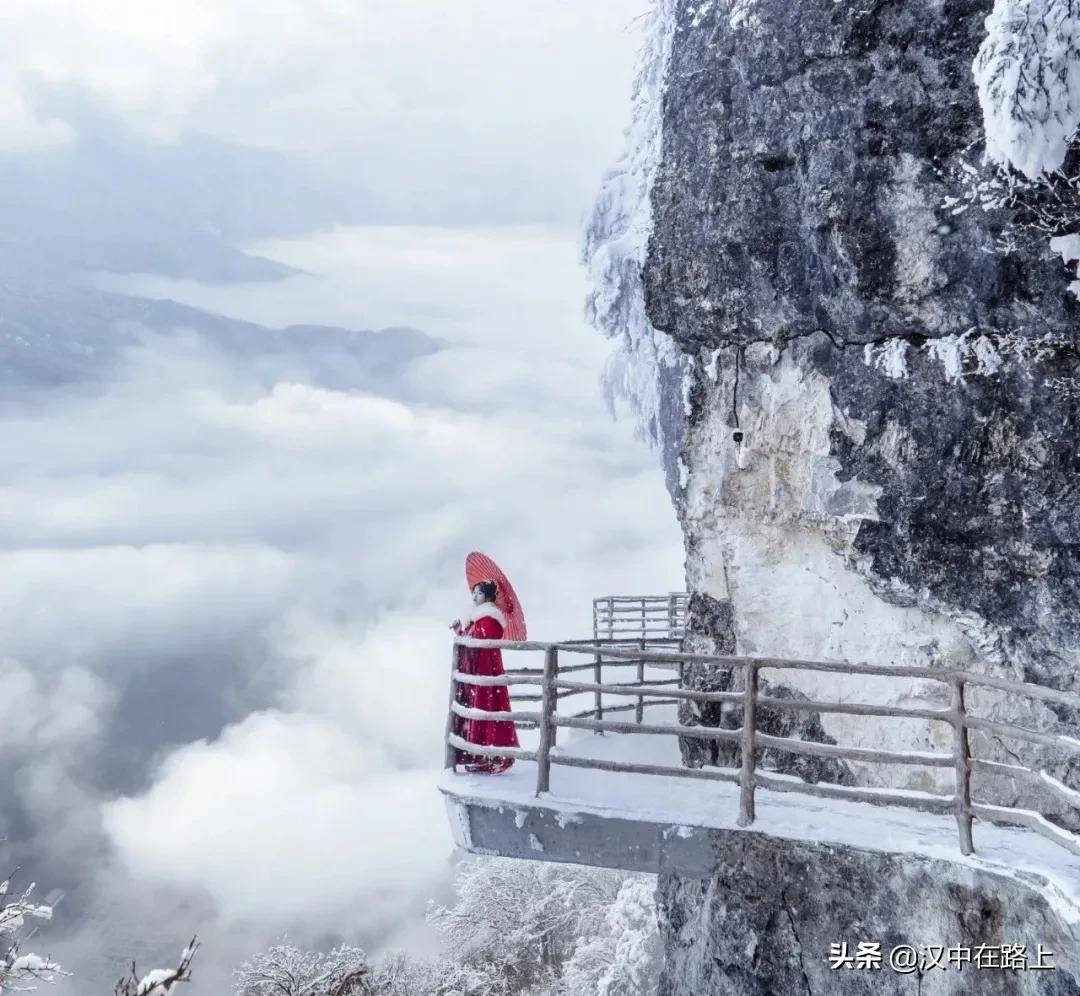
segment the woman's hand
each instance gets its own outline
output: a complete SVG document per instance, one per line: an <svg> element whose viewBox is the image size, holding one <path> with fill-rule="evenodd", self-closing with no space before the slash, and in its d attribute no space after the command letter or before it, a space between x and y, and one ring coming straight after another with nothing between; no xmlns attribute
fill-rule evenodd
<svg viewBox="0 0 1080 996"><path fill-rule="evenodd" d="M462 631L461 619L451 622L450 627L456 634L460 635Z"/></svg>

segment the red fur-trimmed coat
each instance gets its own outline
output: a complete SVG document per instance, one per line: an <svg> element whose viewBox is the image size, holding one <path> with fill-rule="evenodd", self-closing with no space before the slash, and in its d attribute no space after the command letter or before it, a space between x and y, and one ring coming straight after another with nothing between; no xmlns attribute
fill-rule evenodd
<svg viewBox="0 0 1080 996"><path fill-rule="evenodd" d="M456 734L471 743L485 746L518 747L519 742L513 721L455 718ZM468 708L508 713L511 708L508 686L472 685L459 682L456 691L457 701ZM502 612L492 603L484 603L473 608L469 617L462 620L462 635L474 638L495 640L503 638L506 622ZM497 649L459 647L459 672L472 675L499 676L504 674L501 652ZM458 750L457 763L464 764L470 770L492 773L506 770L513 763L512 759L480 756Z"/></svg>

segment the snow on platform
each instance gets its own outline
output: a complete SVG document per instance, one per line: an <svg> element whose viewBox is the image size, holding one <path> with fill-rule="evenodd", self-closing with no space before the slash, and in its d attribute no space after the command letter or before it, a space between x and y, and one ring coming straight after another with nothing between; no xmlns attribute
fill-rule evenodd
<svg viewBox="0 0 1080 996"><path fill-rule="evenodd" d="M517 761L509 771L495 776L444 772L439 785L447 800L457 842L468 850L648 871L675 870L708 874L712 851L694 854L685 845L703 829L763 834L776 838L839 845L944 860L1015 879L1042 894L1066 923L1080 924L1080 859L1030 830L974 821L975 855L961 855L955 818L900 808L756 789L756 821L748 828L738 828L739 785L664 776L628 774L551 765L551 793L535 796L536 763ZM596 734L560 729L560 745L552 754L680 766L677 738L670 736ZM527 732L521 746L532 748Z"/></svg>

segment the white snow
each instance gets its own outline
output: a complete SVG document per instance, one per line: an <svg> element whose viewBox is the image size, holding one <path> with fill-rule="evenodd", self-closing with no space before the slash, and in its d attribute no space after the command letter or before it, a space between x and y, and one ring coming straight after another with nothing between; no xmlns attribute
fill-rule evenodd
<svg viewBox="0 0 1080 996"><path fill-rule="evenodd" d="M756 821L747 831L789 840L830 843L951 861L1015 879L1040 892L1066 922L1080 924L1080 859L1030 830L992 825L976 820L974 828L975 855L961 855L955 818L869 803L817 799L759 788L756 793ZM492 804L508 802L576 817L583 813L675 825L680 836L692 833L694 827L738 830L739 786L725 783L597 771L552 765L550 793L535 799L536 765L518 761L510 771L496 776L445 773L439 786L451 798ZM676 737L647 735L608 735L600 738L584 731L559 731L566 741L555 751L573 755L680 766ZM657 707L649 712L651 719L668 722L674 718L672 707Z"/></svg>
<svg viewBox="0 0 1080 996"><path fill-rule="evenodd" d="M928 342L926 347L929 353L943 365L947 382L955 383L963 379L963 336L950 335Z"/></svg>
<svg viewBox="0 0 1080 996"><path fill-rule="evenodd" d="M1050 239L1050 246L1053 251L1060 254L1065 264L1076 263L1075 272L1078 279L1070 282L1069 289L1076 297L1080 297L1080 234L1070 234Z"/></svg>
<svg viewBox="0 0 1080 996"><path fill-rule="evenodd" d="M1080 234L1070 234L1063 236L1055 237L1050 240L1051 249L1062 256L1063 262L1068 263L1080 260Z"/></svg>
<svg viewBox="0 0 1080 996"><path fill-rule="evenodd" d="M987 34L972 65L983 114L987 157L995 162L1010 164L1032 180L1059 169L1080 122L1080 5L1074 0L996 0L986 23Z"/></svg>
<svg viewBox="0 0 1080 996"><path fill-rule="evenodd" d="M58 968L57 964L32 952L18 957L12 962L10 971L14 974L22 972L31 973L37 973L54 971Z"/></svg>
<svg viewBox="0 0 1080 996"><path fill-rule="evenodd" d="M687 13L692 15L691 26L695 28L700 27L713 8L714 4L713 0L707 0L696 7L688 7Z"/></svg>
<svg viewBox="0 0 1080 996"><path fill-rule="evenodd" d="M445 802L453 840L457 846L470 851L474 849L471 833L471 825L467 809L451 796L445 796Z"/></svg>
<svg viewBox="0 0 1080 996"><path fill-rule="evenodd" d="M1055 778L1045 771L1040 771L1040 778L1046 783L1055 789L1061 795L1069 799L1073 806L1080 807L1080 792L1076 791Z"/></svg>
<svg viewBox="0 0 1080 996"><path fill-rule="evenodd" d="M717 348L712 351L710 358L705 366L705 371L710 381L715 384L718 378L719 360L722 352L722 348Z"/></svg>
<svg viewBox="0 0 1080 996"><path fill-rule="evenodd" d="M760 26L760 20L757 14L757 0L734 0L729 11L729 23L732 29L747 28L756 28Z"/></svg>
<svg viewBox="0 0 1080 996"><path fill-rule="evenodd" d="M893 379L903 379L907 374L907 356L908 342L902 338L892 338L881 344L867 344L864 348L864 362L869 366L880 370L887 376Z"/></svg>
<svg viewBox="0 0 1080 996"><path fill-rule="evenodd" d="M1000 370L1003 360L1000 349L991 338L985 335L976 335L976 329L972 328L962 333L929 340L924 347L928 353L942 364L947 382L956 383L971 375L992 376Z"/></svg>
<svg viewBox="0 0 1080 996"><path fill-rule="evenodd" d="M693 362L692 360L684 366L683 376L681 381L683 414L688 418L692 416L691 394L694 382L693 369Z"/></svg>
<svg viewBox="0 0 1080 996"><path fill-rule="evenodd" d="M176 974L172 970L156 969L146 974L140 981L136 991L139 996L147 996L152 993L156 996L158 992L165 993L172 987L165 984Z"/></svg>

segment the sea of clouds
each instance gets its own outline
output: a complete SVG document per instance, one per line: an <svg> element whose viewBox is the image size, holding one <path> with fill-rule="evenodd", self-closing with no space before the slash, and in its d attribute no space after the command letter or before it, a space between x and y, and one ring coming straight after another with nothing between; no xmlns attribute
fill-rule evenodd
<svg viewBox="0 0 1080 996"><path fill-rule="evenodd" d="M25 413L0 420L0 448L7 456L0 480L0 629L5 637L0 728L24 819L48 840L35 876L49 887L81 874L76 929L60 922L55 953L84 970L99 975L125 942L161 958L197 928L207 940L197 992L218 992L237 959L285 932L309 944L341 936L373 946L429 946L421 921L426 901L444 896L452 848L435 780L440 762L449 655L448 624L467 603L461 561L474 548L498 558L517 584L536 637L587 637L593 595L680 588L682 544L655 457L604 410L596 384L606 348L582 326L574 232L530 229L345 229L253 248L300 271L283 282L235 286L136 277L98 279L115 291L170 297L236 318L283 325L301 319L348 326L421 325L434 344L392 365L380 387L325 386L306 363L267 369L191 330L137 336L106 381L54 392Z"/></svg>

